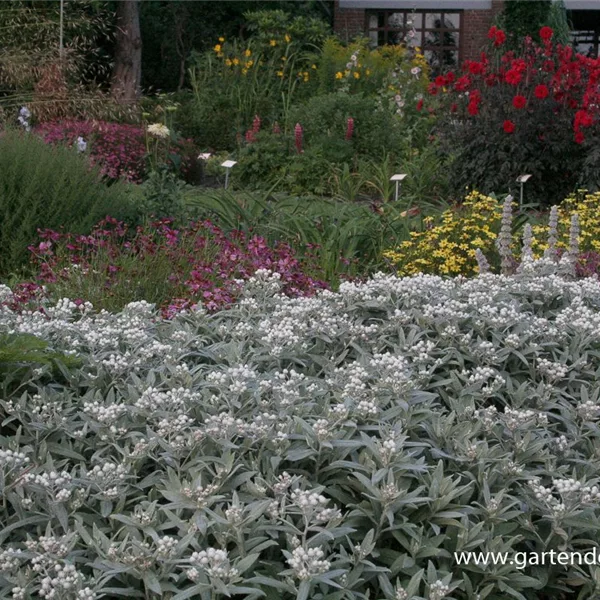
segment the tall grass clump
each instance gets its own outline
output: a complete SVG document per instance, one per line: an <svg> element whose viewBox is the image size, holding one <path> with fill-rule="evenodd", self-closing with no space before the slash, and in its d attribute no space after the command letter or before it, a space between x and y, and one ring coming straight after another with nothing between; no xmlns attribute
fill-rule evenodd
<svg viewBox="0 0 600 600"><path fill-rule="evenodd" d="M5 131L0 138L0 248L0 277L22 268L26 264L29 254L26 248L37 238L37 228L62 228L75 233L87 233L95 223L108 214L130 219L135 215L124 184L108 186L102 182L98 170L91 167L86 157L78 155L76 149L49 146L33 135L26 135L13 131Z"/></svg>

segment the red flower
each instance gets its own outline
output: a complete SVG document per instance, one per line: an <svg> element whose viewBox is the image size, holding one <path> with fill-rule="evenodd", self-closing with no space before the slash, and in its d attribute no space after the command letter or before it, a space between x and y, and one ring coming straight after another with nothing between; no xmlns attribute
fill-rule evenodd
<svg viewBox="0 0 600 600"><path fill-rule="evenodd" d="M539 34L541 39L545 42L549 42L553 36L553 29L547 26L545 26L540 29Z"/></svg>
<svg viewBox="0 0 600 600"><path fill-rule="evenodd" d="M477 62L473 61L469 61L468 64L469 72L472 74L480 74L484 72L485 68L484 64Z"/></svg>
<svg viewBox="0 0 600 600"><path fill-rule="evenodd" d="M580 144L581 144L584 142L585 138L582 132L576 132L574 138L575 143Z"/></svg>
<svg viewBox="0 0 600 600"><path fill-rule="evenodd" d="M496 26L493 26L489 29L488 34L488 38L492 40L494 40L496 36L498 29Z"/></svg>
<svg viewBox="0 0 600 600"><path fill-rule="evenodd" d="M521 95L517 95L513 97L513 101L512 101L514 108L518 109L522 109L526 107L527 103L527 101L525 97Z"/></svg>
<svg viewBox="0 0 600 600"><path fill-rule="evenodd" d="M430 83L428 87L428 91L430 95L436 95L438 90L436 84L434 83Z"/></svg>
<svg viewBox="0 0 600 600"><path fill-rule="evenodd" d="M345 138L347 141L351 140L353 134L354 128L354 119L350 116L347 120L347 126Z"/></svg>
<svg viewBox="0 0 600 600"><path fill-rule="evenodd" d="M520 82L522 77L518 70L513 69L511 69L505 73L505 81L511 85L516 85Z"/></svg>
<svg viewBox="0 0 600 600"><path fill-rule="evenodd" d="M465 75L457 79L455 85L455 90L459 92L461 92L466 91L466 90L469 86L471 82L469 76Z"/></svg>
<svg viewBox="0 0 600 600"><path fill-rule="evenodd" d="M509 120L505 120L503 124L503 129L505 133L510 134L514 132L516 127L514 123L515 122L513 122Z"/></svg>
<svg viewBox="0 0 600 600"><path fill-rule="evenodd" d="M593 123L593 118L588 112L583 110L579 110L575 115L575 127L577 130L580 126L585 127L590 127Z"/></svg>
<svg viewBox="0 0 600 600"><path fill-rule="evenodd" d="M446 79L444 76L440 75L435 78L435 83L438 87L442 87L446 85Z"/></svg>
<svg viewBox="0 0 600 600"><path fill-rule="evenodd" d="M455 76L454 72L451 71L446 74L446 80L447 84L450 84L454 82L455 80Z"/></svg>
<svg viewBox="0 0 600 600"><path fill-rule="evenodd" d="M423 107L423 99L419 99L416 106L417 111L421 111Z"/></svg>
<svg viewBox="0 0 600 600"><path fill-rule="evenodd" d="M506 35L502 30L498 30L495 35L494 42L494 47L498 47L503 44L506 40Z"/></svg>
<svg viewBox="0 0 600 600"><path fill-rule="evenodd" d="M543 99L547 97L549 95L549 91L547 86L543 84L537 85L534 91L535 96L539 99Z"/></svg>
<svg viewBox="0 0 600 600"><path fill-rule="evenodd" d="M294 130L295 138L295 144L298 155L303 152L303 129L301 125L297 123Z"/></svg>
<svg viewBox="0 0 600 600"><path fill-rule="evenodd" d="M555 64L553 60L546 60L543 65L543 70L550 73L554 71L555 69Z"/></svg>
<svg viewBox="0 0 600 600"><path fill-rule="evenodd" d="M476 116L479 112L479 110L477 102L470 101L468 105L468 113L473 116Z"/></svg>

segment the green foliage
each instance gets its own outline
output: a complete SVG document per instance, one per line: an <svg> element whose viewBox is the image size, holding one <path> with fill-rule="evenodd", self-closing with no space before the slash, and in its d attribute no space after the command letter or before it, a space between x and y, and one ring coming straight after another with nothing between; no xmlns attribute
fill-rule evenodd
<svg viewBox="0 0 600 600"><path fill-rule="evenodd" d="M32 327L59 352L78 344L82 365L65 382L49 384L41 373L33 371L19 391L0 397L3 425L0 440L1 595L8 597L17 586L34 598L59 589L63 598L124 597L217 600L228 598L299 600L429 599L479 600L595 598L597 589L596 568L556 563L557 552L588 552L600 543L599 468L596 457L600 408L597 367L600 284L538 275L535 270L515 276L465 279L379 277L307 299L281 297L277 279L263 273L246 284L243 303L212 315L199 309L165 322L145 303L132 304L120 313L87 314L61 306L46 317L0 312L0 329L23 330ZM504 564L458 563L455 552L503 553ZM544 564L522 559L546 552Z"/></svg>
<svg viewBox="0 0 600 600"><path fill-rule="evenodd" d="M144 88L168 90L180 89L188 83L187 70L192 51L202 52L213 47L220 35L228 39L239 35L241 31L247 31L249 23L259 22L265 25L271 21L271 12L275 15L282 13L295 39L300 40L306 34L308 41L316 42L327 21L331 20L332 12L327 2L309 0L288 2L277 0L269 0L269 11L264 10L264 2L257 0L232 0L225 2L216 2L212 0L170 0L166 2L140 2L140 17L143 47L142 70ZM296 17L300 15L304 17L300 20ZM280 22L280 17L273 25Z"/></svg>
<svg viewBox="0 0 600 600"><path fill-rule="evenodd" d="M244 16L248 30L253 38L265 48L269 47L272 39L284 44L286 35L290 37L291 41L295 48L314 51L320 48L328 33L329 28L326 22L319 18L308 15L300 15L294 16L288 12L281 9L277 10L258 10L246 12Z"/></svg>
<svg viewBox="0 0 600 600"><path fill-rule="evenodd" d="M307 147L315 145L327 152L330 141L344 140L348 118L354 118L354 133L351 141L354 155L373 158L382 156L385 152L396 153L401 149L403 128L401 123L389 110L379 108L376 97L359 94L350 95L341 93L332 93L313 97L303 105L292 110L291 121L302 125Z"/></svg>
<svg viewBox="0 0 600 600"><path fill-rule="evenodd" d="M312 257L327 281L336 287L340 280L349 276L360 276L370 272L374 272L382 267L381 257L383 249L393 240L398 243L408 238L410 226L415 224L399 216L404 207L388 205L378 212L365 203L349 204L346 197L341 201L302 197L275 197L269 192L262 196L246 193L217 193L195 197L188 196L188 204L199 216L208 217L225 229L253 232L273 243L278 240L289 243L302 256Z"/></svg>
<svg viewBox="0 0 600 600"><path fill-rule="evenodd" d="M185 210L185 191L186 185L171 171L165 167L160 167L151 172L141 187L139 208L144 215L160 218L173 218L179 220L184 216Z"/></svg>
<svg viewBox="0 0 600 600"><path fill-rule="evenodd" d="M74 367L81 364L81 360L73 356L69 356L63 353L50 350L48 342L30 334L2 334L0 337L0 371L5 373L16 368L32 366L52 366L57 360L69 367Z"/></svg>
<svg viewBox="0 0 600 600"><path fill-rule="evenodd" d="M86 234L96 222L108 215L131 221L135 220L137 211L130 201L129 187L120 183L108 186L101 182L98 171L90 167L86 157L78 155L75 149L49 146L35 136L8 130L0 138L0 248L0 275L4 276L25 266L29 260L27 246L36 241L38 228L63 229Z"/></svg>
<svg viewBox="0 0 600 600"><path fill-rule="evenodd" d="M232 148L251 125L255 116L259 115L265 122L272 123L277 120L287 123L287 111L294 98L306 84L297 71L305 66L306 57L290 43L280 46L261 48L256 42L243 43L235 39L233 42L221 42L216 44L214 49L203 54L197 54L190 72L193 100L189 108L193 114L184 114L184 127L178 123L184 135L192 135L199 146L217 149Z"/></svg>
<svg viewBox="0 0 600 600"><path fill-rule="evenodd" d="M552 0L545 25L551 27L554 33L554 39L559 43L566 46L570 44L571 40L571 29L567 17L567 12L564 0Z"/></svg>
<svg viewBox="0 0 600 600"><path fill-rule="evenodd" d="M506 32L515 44L519 45L525 36L529 36L538 41L539 41L539 29L547 23L551 8L552 0L511 0L504 3L504 9L502 14L503 22Z"/></svg>

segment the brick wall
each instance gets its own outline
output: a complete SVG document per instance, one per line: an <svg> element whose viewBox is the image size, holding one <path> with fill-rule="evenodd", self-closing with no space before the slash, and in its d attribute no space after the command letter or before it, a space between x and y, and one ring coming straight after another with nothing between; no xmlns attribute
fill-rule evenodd
<svg viewBox="0 0 600 600"><path fill-rule="evenodd" d="M504 0L492 0L492 8L488 10L465 10L463 16L462 45L462 59L478 59L482 50L487 44L487 33L495 17L502 11ZM348 9L339 7L339 0L334 0L334 31L345 41L349 41L358 35L365 33L365 9ZM440 7L444 6L444 2L440 2Z"/></svg>
<svg viewBox="0 0 600 600"><path fill-rule="evenodd" d="M339 7L339 0L334 0L334 30L343 41L348 42L358 35L365 33L365 9L348 9Z"/></svg>
<svg viewBox="0 0 600 600"><path fill-rule="evenodd" d="M503 5L503 0L492 0L492 6L491 10L465 10L463 16L462 45L462 60L478 60L482 51L488 43L487 32L493 23L496 16L502 11Z"/></svg>

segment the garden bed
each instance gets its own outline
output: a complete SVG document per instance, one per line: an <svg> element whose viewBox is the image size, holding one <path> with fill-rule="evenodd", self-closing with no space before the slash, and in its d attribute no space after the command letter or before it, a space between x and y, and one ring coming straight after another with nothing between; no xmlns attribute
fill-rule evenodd
<svg viewBox="0 0 600 600"><path fill-rule="evenodd" d="M449 598L551 598L590 597L596 585L589 567L458 565L453 554L460 551L532 552L589 549L598 544L598 428L597 358L600 339L600 282L592 279L573 281L535 271L552 267L546 260L515 276L484 275L474 279L417 276L403 279L381 275L362 283L341 283L340 292L322 291L310 299L279 296L280 278L260 270L245 285L239 303L213 314L197 309L164 321L148 303L134 302L119 313L94 312L90 305L63 300L43 313L0 312L0 333L12 341L13 356L3 356L1 464L3 481L0 580L2 596L26 597L56 594L68 598L116 597L219 598L231 595L248 598ZM45 342L48 361L19 350L32 336Z"/></svg>

